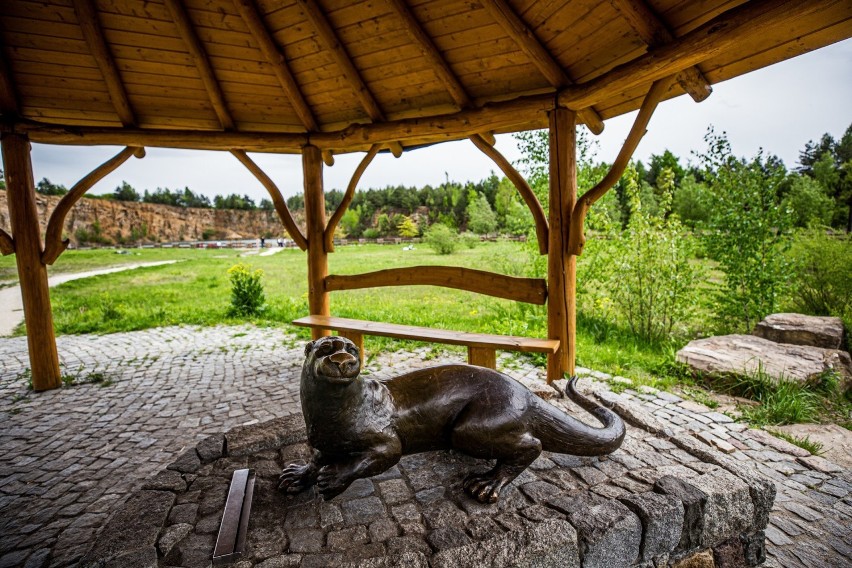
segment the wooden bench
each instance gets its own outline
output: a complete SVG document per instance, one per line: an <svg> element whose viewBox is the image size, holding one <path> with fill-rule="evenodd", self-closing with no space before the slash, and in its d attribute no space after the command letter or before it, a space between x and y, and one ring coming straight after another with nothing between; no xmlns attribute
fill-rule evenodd
<svg viewBox="0 0 852 568"><path fill-rule="evenodd" d="M500 350L554 354L560 345L558 340L531 338L512 336L481 334L422 327L393 324L318 315L311 315L292 321L294 325L318 329L336 330L340 336L350 339L359 348L363 364L364 353L363 344L363 335L385 336L403 339L468 346L468 362L473 365L496 369L496 350Z"/></svg>

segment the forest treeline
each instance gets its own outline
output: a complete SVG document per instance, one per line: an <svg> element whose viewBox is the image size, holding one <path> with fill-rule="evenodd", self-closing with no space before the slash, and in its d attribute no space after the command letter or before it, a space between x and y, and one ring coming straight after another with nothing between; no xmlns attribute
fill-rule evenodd
<svg viewBox="0 0 852 568"><path fill-rule="evenodd" d="M426 185L422 187L391 186L358 191L337 229L344 237L418 236L433 224L440 223L460 232L487 234L525 235L532 229L532 217L512 183L493 174L478 182L461 183L450 181L437 186ZM757 170L774 185L773 195L790 211L793 227L822 226L852 232L852 128L851 124L838 141L826 132L819 140L806 142L795 168L788 168L777 157L760 155L752 160L730 156L725 157ZM715 204L712 166L677 156L667 150L659 155L652 155L646 164L640 160L634 163L641 205L648 213L676 214L685 226L695 228L709 221ZM168 205L181 207L250 210L274 210L272 202L265 198L257 202L247 195L217 195L211 199L186 187L179 189L160 188L140 191L125 181L111 193L86 197ZM546 132L541 131L517 134L524 157L519 164L545 209L547 202ZM627 178L623 177L609 195L595 206L589 227L594 229L611 224L627 227L632 211L626 189ZM591 187L607 172L608 164L595 161L593 142L580 132L578 155L578 185L581 193ZM36 184L36 192L48 195L64 195L68 189L45 178ZM330 214L340 204L344 192L334 189L326 193L326 206ZM291 210L304 209L304 197L300 193L286 200Z"/></svg>

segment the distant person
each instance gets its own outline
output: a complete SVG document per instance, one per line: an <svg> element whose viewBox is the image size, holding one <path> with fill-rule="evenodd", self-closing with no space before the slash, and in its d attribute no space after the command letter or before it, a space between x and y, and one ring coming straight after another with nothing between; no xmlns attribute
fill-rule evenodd
<svg viewBox="0 0 852 568"><path fill-rule="evenodd" d="M265 239L266 238L262 237L260 239L260 248L265 248Z"/></svg>
<svg viewBox="0 0 852 568"><path fill-rule="evenodd" d="M283 239L279 237L277 240L277 243L280 248L283 247L284 247L284 243Z"/></svg>

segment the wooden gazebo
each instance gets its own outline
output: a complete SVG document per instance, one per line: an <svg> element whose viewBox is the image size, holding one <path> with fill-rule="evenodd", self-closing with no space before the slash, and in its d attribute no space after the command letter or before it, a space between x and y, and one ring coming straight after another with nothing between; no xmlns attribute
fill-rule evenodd
<svg viewBox="0 0 852 568"><path fill-rule="evenodd" d="M308 257L310 314L317 335L326 333L330 291L374 285L438 284L548 305L549 337L536 344L549 353L548 380L574 369L575 259L583 247L583 220L587 210L618 180L659 101L686 93L699 102L711 94L711 85L852 36L852 3L847 0L608 0L85 0L5 0L0 3L0 123L11 227L0 231L2 254L16 254L24 305L34 389L59 387L59 372L46 272L66 247L61 235L66 214L91 186L132 156L142 158L146 146L229 151L268 189L284 227ZM379 150L399 156L409 147L466 138L490 156L517 187L534 216L540 251L550 259L546 282L441 267L347 277L328 276L327 255L333 251L332 236L364 170ZM77 183L53 211L45 236L39 233L29 142L51 144L125 146L122 151ZM578 200L575 170L575 126L581 122L600 135L606 119L640 108L641 113L606 179ZM551 173L548 217L521 176L494 147L494 133L550 128ZM297 227L275 183L247 156L247 151L302 154L307 225L306 235ZM367 151L337 212L326 223L322 168L334 164L334 154ZM489 365L501 343L462 337L473 361ZM509 337L510 348L524 349L523 341Z"/></svg>

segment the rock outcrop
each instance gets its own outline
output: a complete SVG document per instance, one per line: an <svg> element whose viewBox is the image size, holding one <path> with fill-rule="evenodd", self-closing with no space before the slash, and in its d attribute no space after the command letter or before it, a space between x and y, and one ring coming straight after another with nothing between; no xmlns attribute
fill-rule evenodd
<svg viewBox="0 0 852 568"><path fill-rule="evenodd" d="M92 244L116 244L144 242L165 242L210 239L236 239L286 235L282 224L274 211L257 210L253 211L187 208L147 203L127 202L82 198L67 216L64 231L73 244L79 246L82 240ZM36 198L42 235L46 229L47 223L60 197L37 194ZM0 226L8 231L10 227L6 191L0 189ZM303 225L300 218L296 218L297 224Z"/></svg>
<svg viewBox="0 0 852 568"><path fill-rule="evenodd" d="M777 343L811 346L829 349L842 349L844 345L844 327L842 319L838 317L829 317L811 316L793 313L771 314L759 322L752 334Z"/></svg>
<svg viewBox="0 0 852 568"><path fill-rule="evenodd" d="M841 375L847 383L852 379L852 363L849 353L839 350L808 346L779 343L751 335L728 335L706 338L692 341L677 353L677 361L687 364L695 371L711 375L750 375L761 372L775 380L809 381L828 371L834 371Z"/></svg>

